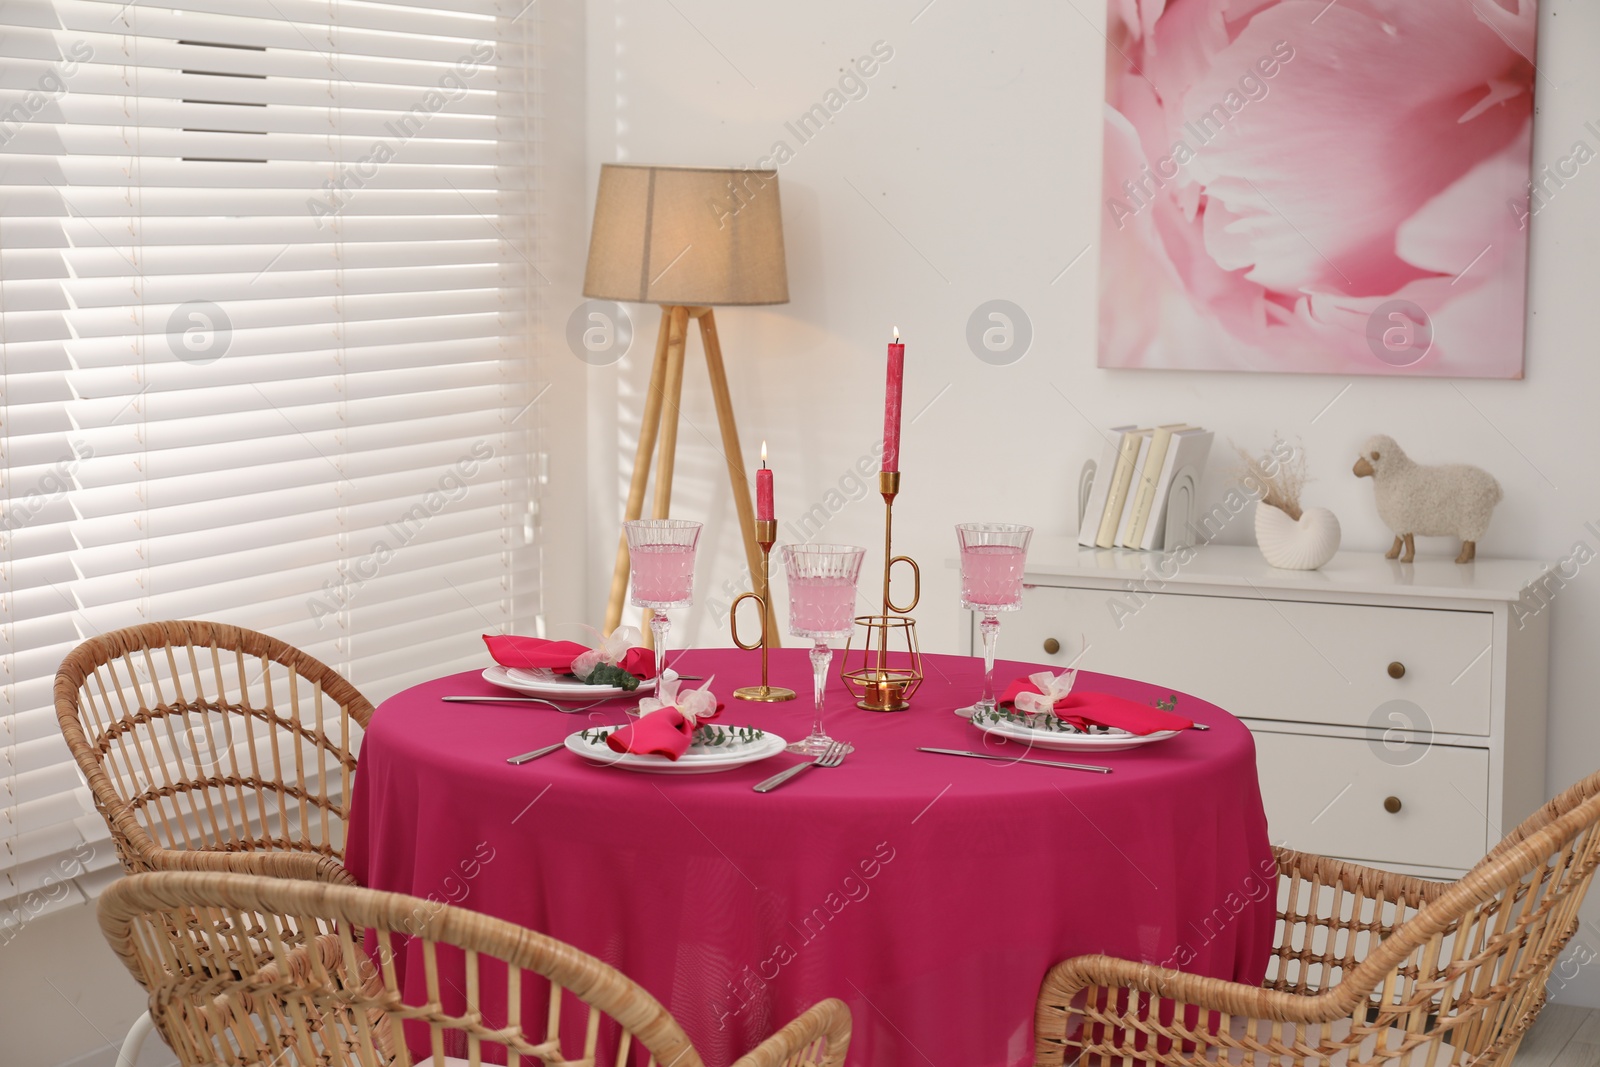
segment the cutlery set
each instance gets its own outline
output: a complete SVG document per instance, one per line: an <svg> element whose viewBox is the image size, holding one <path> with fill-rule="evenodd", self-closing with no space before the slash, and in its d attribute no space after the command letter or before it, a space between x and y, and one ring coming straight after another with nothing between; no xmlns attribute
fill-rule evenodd
<svg viewBox="0 0 1600 1067"><path fill-rule="evenodd" d="M1018 763L1103 774L1113 773L1111 767L1018 757L1001 754L919 746L917 751L932 754L980 759L1014 764ZM799 763L752 787L758 793L770 792L813 767L831 768L841 766L845 752L843 743L835 742L826 752L812 760ZM443 701L453 703L529 703L547 706L565 713L577 713L618 698L613 696L578 706L570 706L541 698L522 696L460 695L441 697ZM564 743L558 743L508 758L507 764L520 765L544 757L564 747ZM1192 728L1198 730L1209 730L1208 726L1196 723ZM681 676L688 680L699 680L690 676Z"/></svg>
<svg viewBox="0 0 1600 1067"><path fill-rule="evenodd" d="M925 747L919 747L918 751L926 753L973 758L1010 763L1020 763L1104 774L1112 773L1113 768L1056 761L1023 758L961 750ZM827 751L813 760L799 763L765 780L752 788L759 793L768 793L814 767L832 768L840 766L844 759L844 745L836 741ZM506 762L512 765L521 765L553 753L565 747L564 741L508 758Z"/></svg>

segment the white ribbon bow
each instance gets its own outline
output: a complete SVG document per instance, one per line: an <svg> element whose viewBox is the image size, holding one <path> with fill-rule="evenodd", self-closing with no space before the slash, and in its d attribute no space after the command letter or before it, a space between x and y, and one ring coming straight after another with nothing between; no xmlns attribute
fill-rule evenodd
<svg viewBox="0 0 1600 1067"><path fill-rule="evenodd" d="M1038 713L1054 713L1055 703L1069 695L1075 682L1076 670L1072 668L1057 676L1047 671L1030 675L1028 680L1040 689L1039 693L1019 693L1014 702L1018 711L1031 714Z"/></svg>
<svg viewBox="0 0 1600 1067"><path fill-rule="evenodd" d="M596 629L585 625L586 629L598 639L595 647L574 658L571 670L573 674L580 678L588 677L599 663L617 665L632 647L638 645L642 638L638 628L631 626L617 626L609 636L602 637Z"/></svg>
<svg viewBox="0 0 1600 1067"><path fill-rule="evenodd" d="M656 695L642 698L637 709L641 717L668 708L676 708L693 730L702 719L710 719L716 715L717 705L716 696L709 691L715 676L706 681L702 687L680 692L681 681L676 675L669 672L666 677L659 679Z"/></svg>

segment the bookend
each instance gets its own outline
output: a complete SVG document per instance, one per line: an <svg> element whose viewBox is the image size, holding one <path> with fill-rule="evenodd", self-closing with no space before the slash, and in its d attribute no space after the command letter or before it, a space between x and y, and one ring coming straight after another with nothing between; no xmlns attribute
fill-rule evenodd
<svg viewBox="0 0 1600 1067"><path fill-rule="evenodd" d="M1186 465L1175 472L1166 498L1164 527L1161 537L1150 551L1173 551L1194 545L1193 522L1198 506L1198 476L1192 465ZM1088 504L1097 464L1094 459L1085 460L1079 479L1077 510L1078 520L1081 527Z"/></svg>

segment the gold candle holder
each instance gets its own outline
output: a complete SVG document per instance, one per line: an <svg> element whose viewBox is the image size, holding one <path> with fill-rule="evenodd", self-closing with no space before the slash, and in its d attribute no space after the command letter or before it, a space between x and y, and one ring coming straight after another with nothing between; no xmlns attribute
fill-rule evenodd
<svg viewBox="0 0 1600 1067"><path fill-rule="evenodd" d="M770 608L770 553L776 539L776 520L762 520L755 523L756 541L761 551L760 592L745 592L735 599L730 610L730 626L734 643L743 650L761 650L761 685L737 688L732 695L738 699L760 702L779 702L795 699L796 691L782 687L773 687L768 684L768 674L770 639L769 622L772 618ZM760 612L760 636L756 642L744 643L740 637L737 619L739 605L747 599L755 601Z"/></svg>
<svg viewBox="0 0 1600 1067"><path fill-rule="evenodd" d="M857 616L855 623L866 630L858 655L859 666L851 667L855 638L854 633L845 651L841 680L856 698L858 709L879 712L897 712L909 709L911 697L924 679L914 621L909 615L920 600L920 569L913 558L893 554L892 539L893 506L900 487L901 474L897 471L879 471L880 492L885 502L885 560L882 588L882 614ZM913 573L913 595L910 604L896 605L891 599L892 566L902 562L911 566ZM905 666L891 666L889 659L891 651L905 655Z"/></svg>

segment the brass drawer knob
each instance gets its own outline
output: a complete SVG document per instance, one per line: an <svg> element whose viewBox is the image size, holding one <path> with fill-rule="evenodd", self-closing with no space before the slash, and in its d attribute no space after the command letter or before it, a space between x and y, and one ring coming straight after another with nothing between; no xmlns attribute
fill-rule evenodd
<svg viewBox="0 0 1600 1067"><path fill-rule="evenodd" d="M1398 797L1390 796L1384 800L1384 808L1388 813L1393 814L1399 813L1402 808L1402 802Z"/></svg>
<svg viewBox="0 0 1600 1067"><path fill-rule="evenodd" d="M1398 661L1393 661L1388 665L1387 670L1388 675L1394 679L1400 679L1406 674L1406 668L1404 664Z"/></svg>
<svg viewBox="0 0 1600 1067"><path fill-rule="evenodd" d="M1045 639L1043 643L1043 649L1047 654L1054 655L1058 653L1061 647L1060 642L1055 638L1051 637Z"/></svg>

